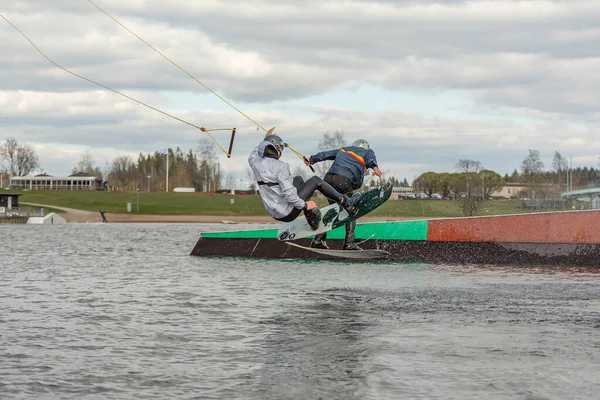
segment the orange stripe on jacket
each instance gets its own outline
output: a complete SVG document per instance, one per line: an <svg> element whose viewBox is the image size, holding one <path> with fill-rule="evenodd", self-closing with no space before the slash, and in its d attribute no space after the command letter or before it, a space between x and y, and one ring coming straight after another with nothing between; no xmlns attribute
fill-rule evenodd
<svg viewBox="0 0 600 400"><path fill-rule="evenodd" d="M366 165L364 159L355 153L351 151L345 151L344 149L340 149L341 152L344 152L351 156L357 160L363 165L364 171L366 171L367 170Z"/></svg>

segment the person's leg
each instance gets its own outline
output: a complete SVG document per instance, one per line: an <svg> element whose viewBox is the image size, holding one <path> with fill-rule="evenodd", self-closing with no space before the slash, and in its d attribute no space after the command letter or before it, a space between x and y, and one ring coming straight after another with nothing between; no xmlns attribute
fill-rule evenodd
<svg viewBox="0 0 600 400"><path fill-rule="evenodd" d="M340 175L330 174L326 174L325 180L327 181L337 190L351 197L353 190L351 183L347 178ZM355 235L356 221L353 221L346 224L345 227L346 233L343 246L343 250L363 250L355 244Z"/></svg>
<svg viewBox="0 0 600 400"><path fill-rule="evenodd" d="M355 233L356 221L352 221L345 225L346 231L346 235L344 240L343 249L346 250L363 250L356 244L355 239Z"/></svg>
<svg viewBox="0 0 600 400"><path fill-rule="evenodd" d="M298 190L299 197L306 201L313 195L315 191L319 191L327 198L343 206L350 215L355 215L358 210L358 204L360 200L360 196L354 196L350 197L344 194L341 194L329 184L319 177L313 176L304 183Z"/></svg>
<svg viewBox="0 0 600 400"><path fill-rule="evenodd" d="M342 195L337 192L329 185L324 182L320 177L314 176L305 181L298 189L298 196L307 202L311 198L315 191L318 190L330 199L339 201L342 199ZM318 229L319 224L321 220L321 213L318 207L310 210L306 210L304 213L306 219L311 228L314 230Z"/></svg>
<svg viewBox="0 0 600 400"><path fill-rule="evenodd" d="M302 211L301 209L294 208L288 215L282 218L276 219L283 222L290 222L296 219L298 216ZM305 181L304 180L301 176L295 176L293 179L293 185L296 189L297 191L303 185Z"/></svg>
<svg viewBox="0 0 600 400"><path fill-rule="evenodd" d="M332 186L336 190L341 193L348 195L352 195L352 188L351 183L346 177L336 174L327 173L324 178L324 181ZM327 232L325 232L315 236L311 243L310 247L314 248L329 249L326 242L327 236ZM328 198L329 204L335 203L333 200L329 199Z"/></svg>
<svg viewBox="0 0 600 400"><path fill-rule="evenodd" d="M305 181L303 180L305 179L300 176L295 176L293 179L293 185L298 191L302 185L303 185Z"/></svg>

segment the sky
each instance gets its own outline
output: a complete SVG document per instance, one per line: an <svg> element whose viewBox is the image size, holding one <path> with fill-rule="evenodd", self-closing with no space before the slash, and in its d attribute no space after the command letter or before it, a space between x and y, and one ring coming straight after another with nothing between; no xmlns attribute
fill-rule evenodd
<svg viewBox="0 0 600 400"><path fill-rule="evenodd" d="M274 128L292 148L308 156L315 153L324 134L342 131L348 143L360 138L368 140L384 173L410 182L423 172L455 172L458 159L472 159L503 175L519 168L531 149L538 150L547 170L551 169L555 150L578 166L598 167L600 150L600 46L600 0L534 1L387 0L371 1L303 0L191 1L183 0L93 0L100 7L265 129ZM35 147L44 173L67 176L88 149L102 170L120 155L137 156L169 147L195 151L206 133L76 77L50 63L4 19L0 20L0 142L12 137ZM241 180L247 177L247 156L264 136L264 131L136 38L86 0L0 0L0 14L21 29L46 55L59 65L193 124L210 128L237 127L236 142L230 159L219 151L222 170ZM282 157L294 169L302 161L287 150ZM229 132L215 131L215 139L227 149Z"/></svg>

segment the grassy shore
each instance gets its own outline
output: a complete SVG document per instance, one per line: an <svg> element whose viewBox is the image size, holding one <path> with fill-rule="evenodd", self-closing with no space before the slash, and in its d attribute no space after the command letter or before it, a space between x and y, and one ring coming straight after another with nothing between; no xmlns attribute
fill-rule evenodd
<svg viewBox="0 0 600 400"><path fill-rule="evenodd" d="M38 203L91 211L96 212L100 209L116 214L126 214L127 203L131 203L131 215L165 215L176 216L180 215L229 216L267 216L259 195L243 195L184 193L145 192L133 193L90 191L25 191L20 198L20 202ZM459 217L463 215L458 202L445 200L391 200L368 215L375 217ZM520 207L520 200L491 200L483 203L480 208L479 215L499 215L521 213L526 211ZM318 204L323 206L327 204L324 199L317 199Z"/></svg>

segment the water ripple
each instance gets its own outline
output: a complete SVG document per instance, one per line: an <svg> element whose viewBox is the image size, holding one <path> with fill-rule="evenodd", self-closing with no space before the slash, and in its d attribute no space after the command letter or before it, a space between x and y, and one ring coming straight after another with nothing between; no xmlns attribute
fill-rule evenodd
<svg viewBox="0 0 600 400"><path fill-rule="evenodd" d="M336 399L595 398L600 386L596 369L600 351L600 275L597 270L576 269L382 263L374 264L256 260L233 258L199 258L188 256L202 230L240 229L245 226L154 224L70 224L53 227L0 225L0 236L12 238L4 244L0 274L0 398L93 398L312 399Z"/></svg>

